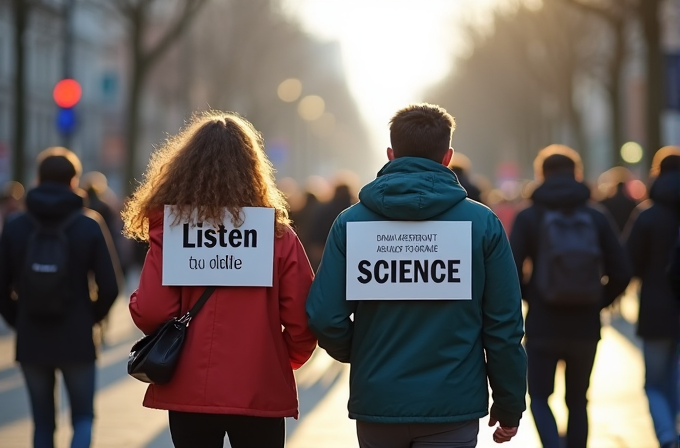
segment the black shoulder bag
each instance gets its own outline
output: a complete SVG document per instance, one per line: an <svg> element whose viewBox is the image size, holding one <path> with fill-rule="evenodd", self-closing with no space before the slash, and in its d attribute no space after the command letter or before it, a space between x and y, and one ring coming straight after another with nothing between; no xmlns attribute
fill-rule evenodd
<svg viewBox="0 0 680 448"><path fill-rule="evenodd" d="M141 338L131 348L128 360L127 371L129 375L143 382L157 384L164 384L170 381L174 373L181 351L189 324L214 291L215 286L207 287L197 302L185 315L168 320L152 333Z"/></svg>

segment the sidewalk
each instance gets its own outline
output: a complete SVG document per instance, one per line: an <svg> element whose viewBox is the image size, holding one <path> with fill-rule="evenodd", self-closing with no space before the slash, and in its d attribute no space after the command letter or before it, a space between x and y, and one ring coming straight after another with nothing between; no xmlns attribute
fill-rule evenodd
<svg viewBox="0 0 680 448"><path fill-rule="evenodd" d="M656 443L643 389L643 368L641 355L633 344L610 326L604 326L602 332L603 338L599 346L591 382L589 410L590 429L589 448L659 448ZM347 418L348 376L349 369L345 365L341 378L319 404L309 414L305 416L287 444L287 448L359 448L356 440L354 422ZM480 423L478 448L504 447L511 448L541 448L530 412L526 412L523 417L518 434L511 442L499 445L492 441L492 429L487 427L488 419L483 419ZM558 366L555 394L550 399L561 431L565 431L567 411L562 398L564 394L563 366Z"/></svg>
<svg viewBox="0 0 680 448"><path fill-rule="evenodd" d="M634 343L608 324L603 329L591 383L589 408L590 428L589 448L657 448L643 388L643 368L641 355ZM146 385L125 375L125 365L130 344L139 334L130 321L126 300L119 300L115 305L107 334L107 347L98 361L98 386L93 448L165 448L170 446L165 412L143 408L141 403ZM301 416L299 421L287 420L288 448L357 448L354 422L347 417L348 382L349 367L330 359L320 348L310 362L296 373L300 392ZM24 382L12 362L13 349L10 336L1 336L0 341L0 409L9 410L14 417L0 423L0 447L5 448L29 448L32 427L25 395L21 390ZM480 422L479 447L541 448L529 411L523 417L517 437L509 443L498 445L494 443L485 418ZM550 399L560 427L564 431L567 413L562 399L564 392L563 369L559 365L555 395ZM58 420L57 448L67 448L70 435L67 407L62 407Z"/></svg>

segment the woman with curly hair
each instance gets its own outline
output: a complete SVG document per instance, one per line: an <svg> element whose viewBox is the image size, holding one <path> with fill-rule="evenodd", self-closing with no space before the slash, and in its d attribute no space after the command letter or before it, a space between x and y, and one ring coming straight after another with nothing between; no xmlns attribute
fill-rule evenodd
<svg viewBox="0 0 680 448"><path fill-rule="evenodd" d="M297 393L293 372L308 360L316 346L316 340L307 325L305 302L313 276L307 257L296 235L290 228L285 199L274 183L273 169L264 152L261 136L247 120L233 113L210 112L195 117L188 126L153 154L143 180L122 211L126 236L149 242L149 250L142 269L139 286L130 298L130 311L135 324L147 335L169 319L183 315L197 302L205 288L197 286L162 286L164 205L170 205L176 222L206 222L215 225L222 223L229 212L236 227L243 224L241 207L269 207L275 210L272 287L218 287L191 323L177 370L169 383L149 386L143 403L145 407L168 410L171 436L176 448L202 448L223 447L225 432L233 448L283 448L285 439L284 417L298 417Z"/></svg>

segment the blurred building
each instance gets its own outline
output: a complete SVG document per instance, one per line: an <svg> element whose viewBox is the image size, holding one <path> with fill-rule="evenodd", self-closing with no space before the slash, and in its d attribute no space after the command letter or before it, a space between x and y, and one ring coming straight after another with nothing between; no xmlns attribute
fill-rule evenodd
<svg viewBox="0 0 680 448"><path fill-rule="evenodd" d="M26 179L33 179L34 173L33 161L38 152L49 146L67 144L81 159L85 168L105 168L107 160L102 153L103 143L111 136L120 135L119 118L121 104L120 95L122 74L119 59L115 57L115 49L120 46L120 31L116 20L107 20L100 8L81 3L72 8L71 21L65 21L64 9L69 0L44 0L40 2L24 2L28 12L28 17L24 40L26 101L25 155ZM15 43L12 2L0 0L0 182L10 178L9 158L12 153L14 133L15 69L14 65ZM53 86L67 74L74 78L82 85L83 96L75 109L77 124L73 135L66 139L59 135L56 125L57 108L52 97ZM68 58L65 58L65 34L67 23L71 24L72 40ZM65 67L65 59L70 60L70 67Z"/></svg>
<svg viewBox="0 0 680 448"><path fill-rule="evenodd" d="M590 14L565 2L542 2L541 8L533 8L521 2L497 12L490 33L470 34L468 54L458 59L455 71L429 92L427 100L442 105L457 118L458 125L452 145L468 155L480 172L495 179L498 186L502 179L498 167L512 162L518 166L521 177L532 178L531 162L539 149L553 143L567 144L580 152L585 165L587 179L593 182L602 171L621 163L620 151L624 143L631 141L641 144L644 152L640 158L629 158L626 162L636 176L645 176L650 154L658 149L645 147L646 110L646 48L644 32L639 19L633 12L624 12L625 2L598 2L612 14L623 14L623 39L618 41L614 26L597 14ZM662 119L662 145L680 144L680 0L663 0L659 16L666 75L666 111ZM614 139L612 128L613 109L618 111L620 130ZM626 43L621 59L617 60L616 42ZM616 63L620 63L616 78L610 74ZM612 92L617 92L618 104L611 101Z"/></svg>
<svg viewBox="0 0 680 448"><path fill-rule="evenodd" d="M139 112L135 178L141 176L149 155L168 135L176 132L194 112L209 109L234 110L251 121L263 134L267 150L280 176L292 176L301 182L312 174L329 175L339 169L364 170L368 166L362 158L368 151L366 133L344 77L340 51L337 43L320 41L302 31L299 24L279 12L279 0L236 0L228 2L207 2L181 36L151 68L143 84ZM66 144L83 160L84 171L97 170L107 175L110 187L118 194L123 193L128 182L123 171L126 158L125 119L130 67L130 28L123 15L115 13L115 3L68 0L43 0L23 3L30 9L25 36L26 80L25 179L33 179L32 162L39 151L49 146ZM9 179L11 168L9 161L14 139L14 31L14 14L11 0L0 0L0 183ZM57 108L52 97L53 87L66 73L82 85L82 98L76 107L77 125L75 132L67 138L60 136L56 126ZM177 12L178 0L155 0L143 36L144 45L152 45L167 29ZM299 97L288 103L277 97L277 88L285 79L298 79L302 85ZM320 100L322 104L320 113L304 115L304 104L318 107ZM67 25L73 35L68 56L64 58ZM71 5L71 20L65 20L64 12Z"/></svg>

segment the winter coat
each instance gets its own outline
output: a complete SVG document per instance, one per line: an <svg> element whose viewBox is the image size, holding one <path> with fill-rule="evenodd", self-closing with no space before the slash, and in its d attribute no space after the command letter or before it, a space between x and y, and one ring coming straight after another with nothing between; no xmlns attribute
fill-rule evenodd
<svg viewBox="0 0 680 448"><path fill-rule="evenodd" d="M316 339L307 326L304 306L313 275L303 248L294 232L289 229L274 241L273 287L218 287L191 322L179 364L171 381L163 385L150 385L144 399L144 407L187 412L218 414L233 414L266 417L298 417L297 391L293 372L308 360L316 346ZM198 300L205 288L194 286L162 286L163 228L163 212L158 211L150 216L150 247L142 270L138 289L131 296L130 311L135 324L145 333L150 333L167 320L185 314Z"/></svg>
<svg viewBox="0 0 680 448"><path fill-rule="evenodd" d="M632 262L634 276L641 280L639 315L637 326L637 334L643 338L676 338L680 336L679 320L680 314L680 304L674 295L666 274L680 226L680 173L663 173L656 179L650 190L651 207L643 209L644 205L640 207L639 216L631 218L633 224L628 226L629 232L626 238L626 246Z"/></svg>
<svg viewBox="0 0 680 448"><path fill-rule="evenodd" d="M635 209L637 205L636 201L629 197L625 190L625 184L621 183L617 185L615 194L599 202L608 212L616 225L617 230L620 235L623 232L628 221L632 213Z"/></svg>
<svg viewBox="0 0 680 448"><path fill-rule="evenodd" d="M37 319L23 309L20 293L17 300L13 300L12 296L21 277L29 238L34 229L33 221L24 213L18 214L7 223L0 238L0 313L10 326L14 327L17 333L16 346L16 360L22 363L56 364L94 361L96 356L92 330L93 325L102 320L107 314L119 292L119 266L109 233L101 216L92 210L83 209L83 199L67 187L55 184L44 183L28 192L26 199L27 210L43 225L55 224L81 208L84 212L65 231L69 244L69 271L72 295L67 313L62 317L48 320ZM90 272L97 286L96 301L91 300Z"/></svg>
<svg viewBox="0 0 680 448"><path fill-rule="evenodd" d="M488 413L488 383L493 391L492 416L508 426L517 426L525 407L526 356L522 346L523 326L519 285L508 243L500 221L487 207L468 199L452 171L444 166L424 158L402 157L387 163L375 179L361 190L358 203L342 213L334 223L326 244L321 264L309 295L307 309L310 325L319 338L319 343L335 360L351 363L349 409L350 418L364 421L388 423L435 423L464 421L481 418ZM472 223L472 300L346 300L346 225L353 221L404 221L468 221Z"/></svg>
<svg viewBox="0 0 680 448"><path fill-rule="evenodd" d="M526 321L527 341L563 339L599 340L601 327L600 314L601 309L608 306L624 291L630 280L631 274L626 254L619 240L610 218L597 204L589 203L590 191L588 187L567 175L557 175L548 178L535 190L531 198L532 204L517 215L510 236L510 241L518 273L521 279L525 260L536 261L539 243L540 223L545 210L573 209L582 206L589 213L597 229L603 264L603 275L608 276L608 281L604 287L601 301L591 306L564 307L547 304L538 289L533 275L522 281L523 298L529 305Z"/></svg>

